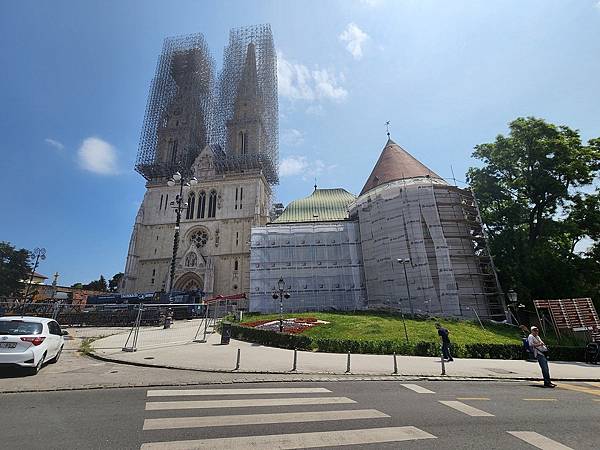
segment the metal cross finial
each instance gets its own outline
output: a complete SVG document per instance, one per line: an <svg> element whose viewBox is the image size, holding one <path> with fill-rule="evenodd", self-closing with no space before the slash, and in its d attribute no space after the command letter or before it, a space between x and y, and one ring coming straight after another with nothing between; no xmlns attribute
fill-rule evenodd
<svg viewBox="0 0 600 450"><path fill-rule="evenodd" d="M386 124L387 135L389 139L390 137L390 132L389 128L390 124L390 121L386 121L385 126Z"/></svg>
<svg viewBox="0 0 600 450"><path fill-rule="evenodd" d="M317 180L315 176L315 181L314 188L315 192L317 189Z"/></svg>

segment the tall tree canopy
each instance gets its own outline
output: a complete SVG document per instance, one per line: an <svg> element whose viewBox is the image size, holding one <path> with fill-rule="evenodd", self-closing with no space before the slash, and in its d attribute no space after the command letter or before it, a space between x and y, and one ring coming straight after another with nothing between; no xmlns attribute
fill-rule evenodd
<svg viewBox="0 0 600 450"><path fill-rule="evenodd" d="M120 273L115 274L109 282L108 285L110 293L111 292L118 292L119 286L120 283L124 275L122 272L118 272Z"/></svg>
<svg viewBox="0 0 600 450"><path fill-rule="evenodd" d="M24 249L18 250L8 242L0 242L0 297L6 297L19 294L23 286L21 280L27 280L31 273L32 268L30 264L31 254L28 250Z"/></svg>
<svg viewBox="0 0 600 450"><path fill-rule="evenodd" d="M593 296L598 303L600 280L600 191L593 184L600 171L600 138L592 139L584 146L578 132L567 127L554 125L537 118L517 118L509 124L510 132L508 136L499 135L494 142L476 145L473 156L483 162L483 166L470 168L466 176L478 199L482 217L490 239L490 245L504 289L515 288L525 302L534 298L566 298L580 296ZM576 253L576 245L583 240L588 244L586 254Z"/></svg>

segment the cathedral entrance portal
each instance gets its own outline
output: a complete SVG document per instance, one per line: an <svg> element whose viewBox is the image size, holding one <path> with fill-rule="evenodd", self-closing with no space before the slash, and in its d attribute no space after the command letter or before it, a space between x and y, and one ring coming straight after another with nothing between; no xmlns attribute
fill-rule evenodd
<svg viewBox="0 0 600 450"><path fill-rule="evenodd" d="M175 290L180 291L186 291L203 290L204 284L202 277L195 273L187 272L177 279L175 283Z"/></svg>

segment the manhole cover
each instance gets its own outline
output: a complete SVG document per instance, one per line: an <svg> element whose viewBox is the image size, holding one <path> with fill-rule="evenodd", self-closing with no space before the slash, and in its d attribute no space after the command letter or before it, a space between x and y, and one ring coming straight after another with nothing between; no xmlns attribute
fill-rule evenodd
<svg viewBox="0 0 600 450"><path fill-rule="evenodd" d="M502 374L513 374L517 372L515 372L503 369L497 368L488 368L485 370L488 370L495 373Z"/></svg>

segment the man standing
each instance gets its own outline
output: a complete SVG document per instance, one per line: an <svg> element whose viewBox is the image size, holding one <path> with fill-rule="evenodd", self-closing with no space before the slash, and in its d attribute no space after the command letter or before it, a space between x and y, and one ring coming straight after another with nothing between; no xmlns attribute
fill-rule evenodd
<svg viewBox="0 0 600 450"><path fill-rule="evenodd" d="M535 326L531 326L531 333L528 337L528 341L530 349L532 349L534 357L536 358L541 368L542 373L544 381L544 386L550 388L554 388L556 385L551 382L548 364L546 354L548 349L542 340L539 336L539 329Z"/></svg>
<svg viewBox="0 0 600 450"><path fill-rule="evenodd" d="M454 360L453 359L450 353L450 346L449 331L445 328L440 325L440 323L436 323L435 326L438 330L438 334L441 338L442 344L442 351L444 359L449 362Z"/></svg>

